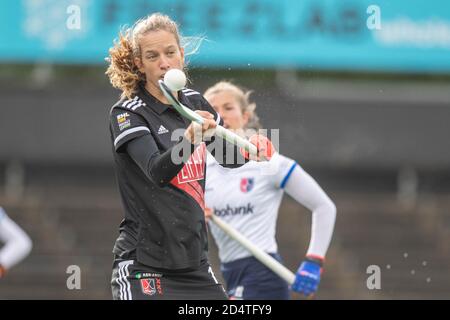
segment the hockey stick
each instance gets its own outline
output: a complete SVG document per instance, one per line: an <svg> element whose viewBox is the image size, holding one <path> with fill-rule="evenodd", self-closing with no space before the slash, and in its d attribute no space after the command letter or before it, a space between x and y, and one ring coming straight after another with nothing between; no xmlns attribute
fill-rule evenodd
<svg viewBox="0 0 450 320"><path fill-rule="evenodd" d="M253 256L266 266L283 279L290 285L294 284L295 275L288 269L271 256L259 248L255 245L239 232L221 219L217 215L212 214L210 218L211 220L228 235L249 251Z"/></svg>
<svg viewBox="0 0 450 320"><path fill-rule="evenodd" d="M169 102L181 115L187 119L198 123L203 124L204 120L201 116L196 113L179 102L177 98L173 95L171 91L165 84L162 80L159 80L159 85L161 90L166 98ZM257 157L257 149L255 145L244 139L238 135L227 129L219 125L215 129L215 134L220 137L235 145L244 149L252 155Z"/></svg>

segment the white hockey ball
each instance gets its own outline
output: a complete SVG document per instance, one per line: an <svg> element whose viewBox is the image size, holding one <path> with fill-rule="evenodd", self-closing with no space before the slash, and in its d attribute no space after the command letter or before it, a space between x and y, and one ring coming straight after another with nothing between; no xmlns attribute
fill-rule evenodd
<svg viewBox="0 0 450 320"><path fill-rule="evenodd" d="M184 72L178 69L172 69L167 72L166 73L164 77L164 82L167 87L171 90L176 92L180 90L185 87L186 83L187 80L185 75Z"/></svg>

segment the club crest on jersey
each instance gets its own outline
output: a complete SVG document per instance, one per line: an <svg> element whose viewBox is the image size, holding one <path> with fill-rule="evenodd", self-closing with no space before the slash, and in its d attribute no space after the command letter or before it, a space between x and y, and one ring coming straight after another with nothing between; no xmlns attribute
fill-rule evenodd
<svg viewBox="0 0 450 320"><path fill-rule="evenodd" d="M254 185L254 178L242 178L240 184L240 190L245 193L249 192L253 189Z"/></svg>
<svg viewBox="0 0 450 320"><path fill-rule="evenodd" d="M140 279L141 286L142 290L143 293L147 295L153 295L157 293L161 296L163 294L162 289L160 276L155 278L144 278Z"/></svg>
<svg viewBox="0 0 450 320"><path fill-rule="evenodd" d="M159 295L163 295L161 283L161 279L159 277L157 278L150 278L142 279L140 280L141 284L142 292L147 295L153 295L157 292Z"/></svg>
<svg viewBox="0 0 450 320"><path fill-rule="evenodd" d="M119 114L117 117L117 121L119 128L120 131L124 130L126 128L130 127L131 123L130 124L130 119L127 118L130 116L128 112L124 112L126 113Z"/></svg>
<svg viewBox="0 0 450 320"><path fill-rule="evenodd" d="M150 295L150 296L155 294L156 292L155 278L149 278L147 279L141 279L140 281L143 294Z"/></svg>

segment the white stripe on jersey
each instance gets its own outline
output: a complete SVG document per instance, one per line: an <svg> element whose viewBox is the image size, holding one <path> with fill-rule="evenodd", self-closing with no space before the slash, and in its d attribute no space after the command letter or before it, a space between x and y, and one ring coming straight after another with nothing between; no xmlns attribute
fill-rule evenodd
<svg viewBox="0 0 450 320"><path fill-rule="evenodd" d="M185 96L200 95L200 93L195 91L190 91L192 92L184 93Z"/></svg>
<svg viewBox="0 0 450 320"><path fill-rule="evenodd" d="M140 100L137 104L133 104L133 106L131 106L131 110L135 111L136 109L142 106L145 106L145 103Z"/></svg>
<svg viewBox="0 0 450 320"><path fill-rule="evenodd" d="M126 130L119 135L117 137L114 142L114 146L116 147L119 141L126 136L135 132L141 131L145 131L150 132L150 130L148 127L142 126L138 126L140 127L137 127Z"/></svg>
<svg viewBox="0 0 450 320"><path fill-rule="evenodd" d="M200 93L196 91L191 89L185 88L186 89L182 89L182 91L185 96L196 95L200 95Z"/></svg>
<svg viewBox="0 0 450 320"><path fill-rule="evenodd" d="M138 108L142 106L143 106L147 105L140 99L128 105L127 108L132 110L134 111Z"/></svg>
<svg viewBox="0 0 450 320"><path fill-rule="evenodd" d="M122 107L123 107L127 108L127 105L136 101L137 101L138 97L138 96L133 97L135 98L126 101L122 103Z"/></svg>
<svg viewBox="0 0 450 320"><path fill-rule="evenodd" d="M138 108L146 105L144 101L137 96L136 96L132 99L130 99L124 102L123 102L121 106L125 108L130 109L134 111Z"/></svg>
<svg viewBox="0 0 450 320"><path fill-rule="evenodd" d="M132 297L130 287L130 282L128 281L129 271L128 269L129 265L134 263L133 260L126 260L128 261L123 261L119 263L119 267L118 269L119 277L115 281L119 284L120 300L132 300Z"/></svg>
<svg viewBox="0 0 450 320"><path fill-rule="evenodd" d="M132 261L129 265L128 263L125 268L126 272L126 276L125 281L127 286L128 296L129 300L132 300L131 287L131 285L128 279L129 275L130 277L129 268L128 270L130 264L134 264L133 263L133 262Z"/></svg>
<svg viewBox="0 0 450 320"><path fill-rule="evenodd" d="M120 300L124 300L124 293L123 289L124 285L122 279L122 275L121 271L122 267L120 265L118 268L118 277L116 278L116 282L119 286L119 298Z"/></svg>
<svg viewBox="0 0 450 320"><path fill-rule="evenodd" d="M136 96L132 99L130 99L123 102L119 105L116 105L112 107L110 113L115 108L120 107L135 111L138 108L142 106L146 106L145 102L142 100L137 96Z"/></svg>

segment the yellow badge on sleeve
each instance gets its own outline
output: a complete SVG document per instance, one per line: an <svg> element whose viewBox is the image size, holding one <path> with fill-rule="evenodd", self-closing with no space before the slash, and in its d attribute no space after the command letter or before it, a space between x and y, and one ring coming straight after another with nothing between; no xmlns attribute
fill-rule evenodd
<svg viewBox="0 0 450 320"><path fill-rule="evenodd" d="M120 132L121 131L129 127L130 127L131 123L130 124L130 119L127 118L130 116L128 112L124 112L126 113L119 114L117 117L117 121L119 128Z"/></svg>

